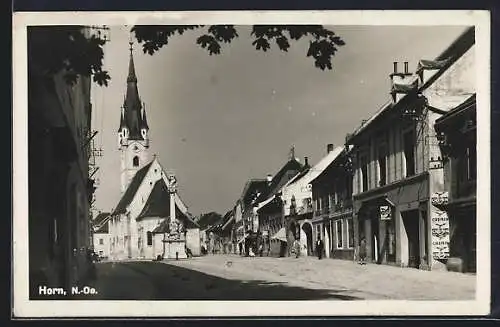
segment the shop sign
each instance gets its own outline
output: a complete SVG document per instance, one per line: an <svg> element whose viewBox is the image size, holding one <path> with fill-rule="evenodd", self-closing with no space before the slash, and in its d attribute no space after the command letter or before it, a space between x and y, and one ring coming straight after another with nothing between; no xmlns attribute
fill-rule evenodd
<svg viewBox="0 0 500 327"><path fill-rule="evenodd" d="M437 210L439 211L433 211L431 215L431 224L432 246L433 259L445 259L449 257L449 245L450 241L449 228L449 218L447 212Z"/></svg>
<svg viewBox="0 0 500 327"><path fill-rule="evenodd" d="M448 192L435 192L431 197L431 204L437 206L446 205L448 202L449 197Z"/></svg>
<svg viewBox="0 0 500 327"><path fill-rule="evenodd" d="M379 207L380 213L380 220L390 220L391 218L391 207L387 205L383 206L381 206Z"/></svg>

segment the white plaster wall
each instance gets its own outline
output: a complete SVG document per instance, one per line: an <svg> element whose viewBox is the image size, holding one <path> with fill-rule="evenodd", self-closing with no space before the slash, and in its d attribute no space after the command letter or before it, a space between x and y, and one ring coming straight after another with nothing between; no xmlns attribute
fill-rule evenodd
<svg viewBox="0 0 500 327"><path fill-rule="evenodd" d="M122 147L121 151L122 153L121 159L122 161L122 176L123 174L127 185L129 184L131 180L134 176L137 171L146 165L149 161L149 152L146 146L146 141L135 141L129 141L127 146ZM139 158L139 166L135 167L133 165L133 158L137 155ZM138 151L136 152L132 149L136 146L138 147Z"/></svg>
<svg viewBox="0 0 500 327"><path fill-rule="evenodd" d="M294 183L286 186L283 190L283 201L284 199L286 204L284 207L284 215L286 216L290 214L290 206L292 201L292 197L295 197L296 208L299 212L303 206L303 201L308 198L312 198L312 188L310 187L308 188L309 183L309 179L307 175L298 180Z"/></svg>
<svg viewBox="0 0 500 327"><path fill-rule="evenodd" d="M160 234L154 234L153 241L153 254L155 259L158 255L163 255L164 248L163 250L164 243L163 245L164 234L162 233Z"/></svg>
<svg viewBox="0 0 500 327"><path fill-rule="evenodd" d="M155 249L155 237L153 234L153 241L151 245L147 245L147 232L152 231L157 227L162 220L158 217L154 217L150 218L146 218L138 222L137 223L137 228L134 230L138 231L139 227L142 227L141 234L143 251L140 252L138 248L136 257L140 256L147 259L153 259L156 257L156 253L157 249ZM139 236L137 231L135 247L137 248L138 241L137 237Z"/></svg>
<svg viewBox="0 0 500 327"><path fill-rule="evenodd" d="M235 222L237 222L241 221L242 217L242 212L241 203L239 203L236 205L235 214Z"/></svg>
<svg viewBox="0 0 500 327"><path fill-rule="evenodd" d="M193 255L198 257L201 253L200 231L200 229L198 228L190 228L192 229L187 229L186 238L186 246L191 250Z"/></svg>
<svg viewBox="0 0 500 327"><path fill-rule="evenodd" d="M400 223L399 222L400 230L399 230L400 255L401 265L403 266L407 266L409 262L408 238L407 233L404 222L403 222L401 213L398 211L394 219L398 219Z"/></svg>
<svg viewBox="0 0 500 327"><path fill-rule="evenodd" d="M476 92L476 82L475 47L473 46L461 57L452 65L435 81L423 93L429 101L429 105L446 111L452 109L462 102L472 94Z"/></svg>
<svg viewBox="0 0 500 327"><path fill-rule="evenodd" d="M111 238L109 233L96 233L94 234L93 235L93 241L94 251L102 256L110 258L111 250L111 246L110 242ZM98 240L103 239L103 244L100 244ZM100 254L100 251L102 251L102 254Z"/></svg>

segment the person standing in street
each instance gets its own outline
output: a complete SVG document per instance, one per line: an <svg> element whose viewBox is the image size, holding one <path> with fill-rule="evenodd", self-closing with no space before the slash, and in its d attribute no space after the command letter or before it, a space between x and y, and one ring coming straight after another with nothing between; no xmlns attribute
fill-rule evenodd
<svg viewBox="0 0 500 327"><path fill-rule="evenodd" d="M359 251L359 264L362 265L366 264L365 260L366 260L367 251L366 246L366 239L363 237L360 242Z"/></svg>
<svg viewBox="0 0 500 327"><path fill-rule="evenodd" d="M319 261L320 260L322 259L323 249L323 242L319 236L318 235L318 239L316 243L316 250Z"/></svg>

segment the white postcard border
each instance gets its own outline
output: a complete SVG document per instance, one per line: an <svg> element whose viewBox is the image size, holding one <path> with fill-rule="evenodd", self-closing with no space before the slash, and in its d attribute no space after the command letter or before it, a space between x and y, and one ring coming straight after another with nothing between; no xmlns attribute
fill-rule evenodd
<svg viewBox="0 0 500 327"><path fill-rule="evenodd" d="M488 11L402 11L368 10L364 11L263 11L143 12L92 12L14 13L13 18L13 206L13 316L18 317L120 317L219 316L339 316L366 315L383 316L418 315L422 316L461 315L488 315L490 308L490 104L490 15ZM476 300L469 301L250 301L84 301L80 300L58 301L28 300L28 192L27 173L28 169L27 140L27 25L102 25L167 24L228 24L240 25L253 24L302 24L349 25L476 25L477 98L478 154L477 211L477 248Z"/></svg>

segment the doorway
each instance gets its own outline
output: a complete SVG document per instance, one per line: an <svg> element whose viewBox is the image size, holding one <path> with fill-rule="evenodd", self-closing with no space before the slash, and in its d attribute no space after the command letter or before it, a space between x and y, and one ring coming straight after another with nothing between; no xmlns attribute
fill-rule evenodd
<svg viewBox="0 0 500 327"><path fill-rule="evenodd" d="M370 219L371 225L371 229L372 239L371 237L372 260L377 263L380 263L379 252L380 243L379 234L379 220L377 216L373 215L371 221Z"/></svg>
<svg viewBox="0 0 500 327"><path fill-rule="evenodd" d="M302 225L302 229L305 235L305 244L307 248L307 255L309 256L313 255L312 238L312 227L311 223L307 222L304 222Z"/></svg>
<svg viewBox="0 0 500 327"><path fill-rule="evenodd" d="M393 219L391 219L386 221L386 231L387 257L387 261L390 262L395 263L396 261L396 239L395 224Z"/></svg>
<svg viewBox="0 0 500 327"><path fill-rule="evenodd" d="M476 220L476 215L474 210L469 210L463 214L461 218L463 222L464 228L463 239L464 247L466 252L465 257L464 271L474 273L476 272L476 241L477 237Z"/></svg>
<svg viewBox="0 0 500 327"><path fill-rule="evenodd" d="M420 262L420 243L419 220L419 210L409 210L401 213L404 226L408 242L407 245L408 263L408 267L419 268ZM401 250L404 251L404 248Z"/></svg>

